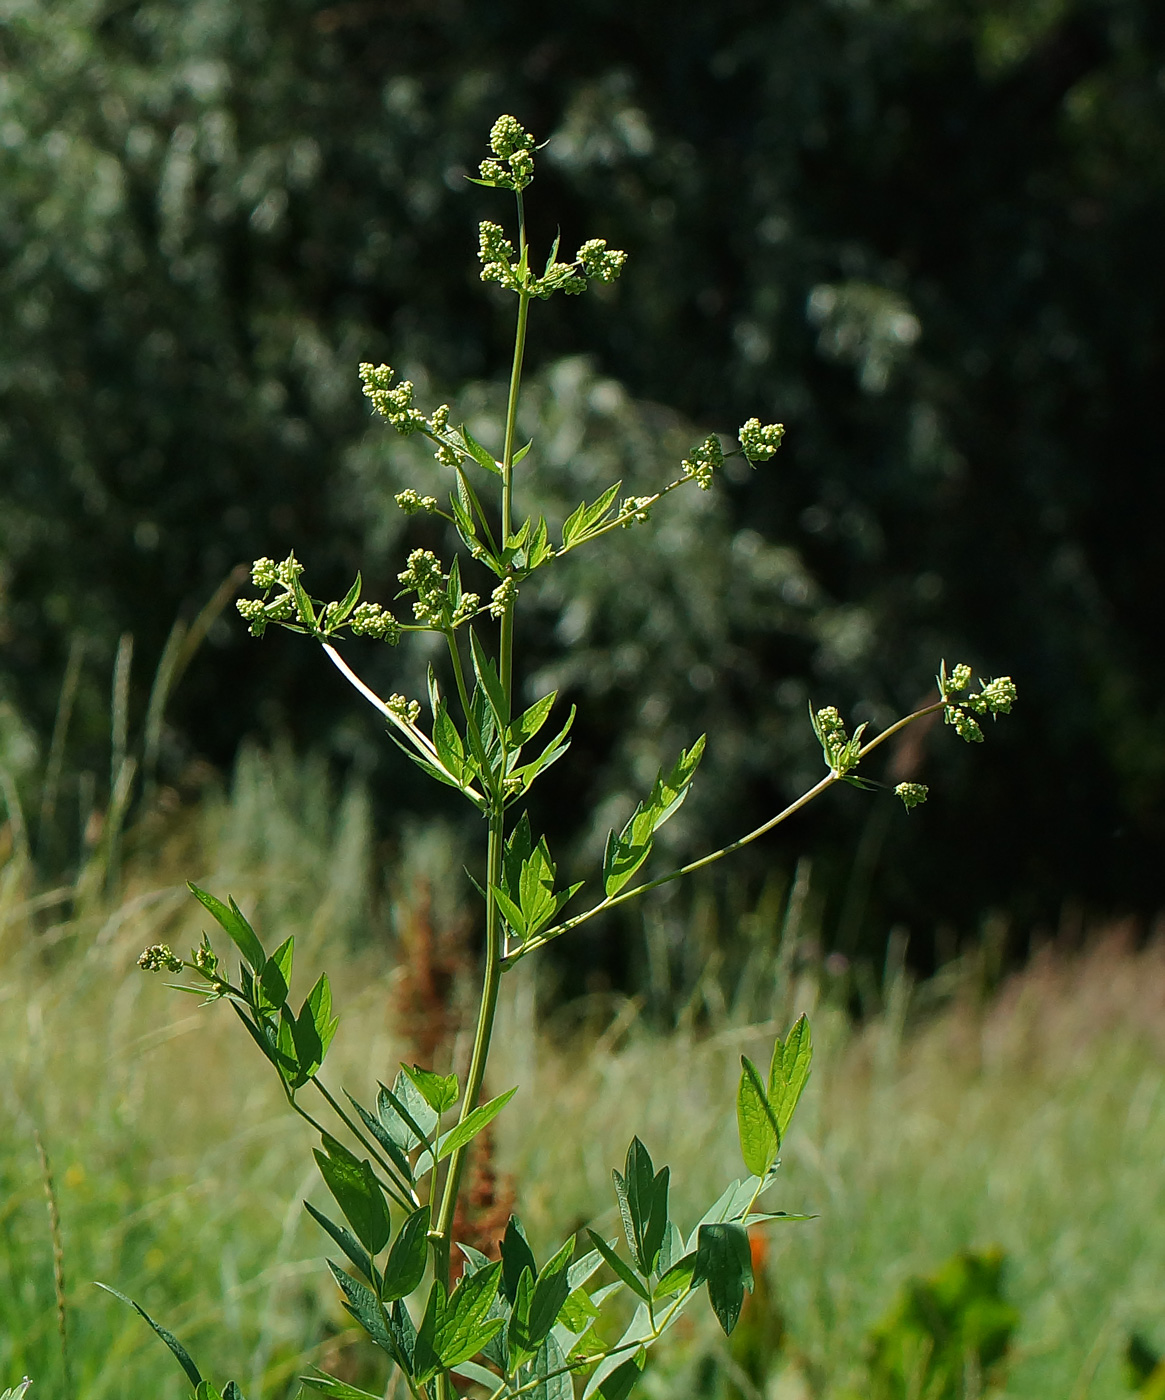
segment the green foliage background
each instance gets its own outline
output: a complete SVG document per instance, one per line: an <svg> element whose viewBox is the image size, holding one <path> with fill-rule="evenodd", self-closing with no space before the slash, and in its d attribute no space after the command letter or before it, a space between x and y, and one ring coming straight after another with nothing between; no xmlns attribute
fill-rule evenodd
<svg viewBox="0 0 1165 1400"><path fill-rule="evenodd" d="M496 209L466 181L498 110L551 138L530 213L535 238L603 236L632 256L610 297L536 306L530 345L539 383L529 421L535 482L565 514L605 472L656 481L697 435L759 415L790 427L779 459L635 531L536 597L536 679L588 700L569 775L602 820L651 777L659 755L708 727L715 739L677 841L733 836L816 769L804 703L835 703L873 720L916 702L940 653L1019 680L1023 705L963 786L960 751L898 753L910 776L941 776L927 812L911 817L848 793L733 875L752 882L808 846L828 873L836 936L854 948L896 920L971 930L984 908L1005 906L1022 922L1052 913L1065 893L1107 908L1159 904L1165 743L1161 736L1162 262L1165 13L1147 0L794 0L681 7L582 0L570 5L192 0L186 4L8 0L0 9L0 746L32 807L71 637L86 638L82 696L66 766L74 783L107 764L110 668L118 634L136 633L135 716L174 616L194 613L237 562L295 547L321 589L345 587L356 562L388 601L405 529L385 514L386 491L436 480L367 419L355 362L387 360L442 396L459 393L479 437L490 430L511 329L506 303L476 282L475 221ZM371 771L387 817L414 789L315 654L284 637L257 648L224 619L171 706L162 773L177 782L199 754L224 764L247 733L285 734ZM404 650L363 661L372 679L403 690Z"/></svg>

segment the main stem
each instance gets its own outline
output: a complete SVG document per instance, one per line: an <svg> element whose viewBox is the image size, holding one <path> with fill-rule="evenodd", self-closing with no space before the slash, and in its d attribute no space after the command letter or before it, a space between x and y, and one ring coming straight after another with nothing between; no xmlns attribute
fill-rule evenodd
<svg viewBox="0 0 1165 1400"><path fill-rule="evenodd" d="M459 1121L463 1121L478 1106L488 1059L502 972L502 921L493 890L501 884L505 834L504 796L499 782L491 795L487 860L486 901L486 943L483 982L470 1066ZM504 550L512 528L512 485L517 417L530 297L520 292L507 410L502 466L501 541ZM455 1150L450 1159L433 1236L435 1275L449 1285L452 1229L468 1146ZM499 646L499 674L508 705L512 698L514 605L511 597L501 619ZM450 1393L448 1377L443 1371L436 1376L438 1400L446 1400ZM526 239L522 199L518 194L520 249L525 252ZM463 682L458 686L469 723L472 719Z"/></svg>

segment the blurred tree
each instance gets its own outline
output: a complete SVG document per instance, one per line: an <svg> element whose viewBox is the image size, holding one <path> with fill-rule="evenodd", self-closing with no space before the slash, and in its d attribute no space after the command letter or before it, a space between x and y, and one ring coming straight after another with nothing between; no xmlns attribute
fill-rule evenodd
<svg viewBox="0 0 1165 1400"><path fill-rule="evenodd" d="M396 482L410 461L368 433L353 365L382 358L442 386L487 380L504 364L509 309L475 282L474 222L496 205L463 181L498 110L512 110L550 143L532 212L537 237L606 235L634 260L611 302L538 307L531 349L544 370L543 465L572 463L571 433L650 472L659 436L635 428L627 397L664 403L707 431L756 413L789 423L787 446L771 469L740 481L699 520L628 533L626 574L579 574L582 602L542 595L544 671L623 708L645 672L659 681L640 713L639 759L607 755L600 707L577 755L577 776L617 801L658 741L709 724L725 733L696 821L719 830L769 806L808 761L799 715L807 696L882 710L914 701L939 653L1021 681L1022 710L965 789L944 755L946 796L909 821L875 802L820 813L789 839L821 849L848 940L897 918L969 928L988 904L1044 915L1068 892L1105 906L1159 904L1165 749L1158 628L1163 276L1158 247L1165 202L1165 14L1148 0L795 0L682 7L589 0L558 9L379 0L191 0L186 4L23 0L0 15L0 601L11 748L32 773L24 716L47 743L71 637L90 639L71 763L96 769L108 722L109 666L121 631L137 634L135 714L175 613L199 606L238 560L295 546L325 589L394 536L362 482ZM302 743L358 744L347 704L307 649L269 642L260 653L224 621L172 707L168 763L198 751L225 762L243 732L285 727ZM687 529L700 557L683 578L668 553L673 529ZM563 673L563 645L582 640L588 666ZM679 641L685 661L669 676L659 662ZM387 593L395 567L381 551L378 583ZM594 350L601 374L571 357Z"/></svg>

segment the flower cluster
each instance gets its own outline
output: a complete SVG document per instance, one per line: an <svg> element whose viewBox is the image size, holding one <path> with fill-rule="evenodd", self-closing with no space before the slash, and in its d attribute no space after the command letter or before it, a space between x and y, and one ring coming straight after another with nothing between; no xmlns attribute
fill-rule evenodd
<svg viewBox="0 0 1165 1400"><path fill-rule="evenodd" d="M386 707L393 713L410 724L415 724L421 712L421 704L415 700L411 701L399 694L393 693L386 702Z"/></svg>
<svg viewBox="0 0 1165 1400"><path fill-rule="evenodd" d="M710 489L715 471L723 465L724 457L722 447L718 437L710 434L700 446L693 448L688 458L684 459L681 466L684 477L694 479L702 491Z"/></svg>
<svg viewBox="0 0 1165 1400"><path fill-rule="evenodd" d="M866 725L859 725L852 738L848 735L845 724L836 708L828 705L811 715L814 730L820 743L827 766L838 777L845 777L859 762L861 750L861 737Z"/></svg>
<svg viewBox="0 0 1165 1400"><path fill-rule="evenodd" d="M360 364L359 371L364 393L376 409L397 431L406 436L430 427L429 421L413 404L414 385L406 379L393 387L395 373L389 365L374 366L366 362Z"/></svg>
<svg viewBox="0 0 1165 1400"><path fill-rule="evenodd" d="M621 522L624 529L638 523L644 523L650 519L650 506L657 498L649 496L625 498L620 504L618 514L626 517Z"/></svg>
<svg viewBox="0 0 1165 1400"><path fill-rule="evenodd" d="M954 727L958 735L967 742L982 742L983 734L974 715L1009 713L1017 698L1017 690L1010 676L1004 676L985 683L980 680L980 690L969 694L959 704L947 703L944 710L944 722ZM970 666L960 663L948 674L944 660L937 679L941 698L945 702L969 686L972 675Z"/></svg>
<svg viewBox="0 0 1165 1400"><path fill-rule="evenodd" d="M622 251L608 248L605 239L591 239L582 245L576 255L576 263L580 265L584 276L588 279L610 284L618 278L627 260L627 254Z"/></svg>
<svg viewBox="0 0 1165 1400"><path fill-rule="evenodd" d="M400 640L401 628L397 620L379 604L371 602L363 602L356 607L349 618L349 625L354 636L364 636L379 640L386 640L393 646Z"/></svg>
<svg viewBox="0 0 1165 1400"><path fill-rule="evenodd" d="M491 130L489 142L494 157L482 161L479 166L481 181L489 185L506 188L519 192L532 181L534 168L533 152L536 140L512 116L504 115L497 119Z"/></svg>
<svg viewBox="0 0 1165 1400"><path fill-rule="evenodd" d="M436 509L438 504L436 498L432 496L421 496L414 490L408 488L396 494L394 498L396 506L405 514L411 516L421 512L430 513Z"/></svg>
<svg viewBox="0 0 1165 1400"><path fill-rule="evenodd" d="M515 251L512 243L507 239L501 226L485 219L479 225L479 259L482 263L481 280L485 282L495 282L511 290L519 291L523 288L519 277Z"/></svg>
<svg viewBox="0 0 1165 1400"><path fill-rule="evenodd" d="M492 592L489 607L490 616L499 621L517 596L517 587L512 577L505 577Z"/></svg>
<svg viewBox="0 0 1165 1400"><path fill-rule="evenodd" d="M754 417L746 421L739 429L738 436L744 456L751 462L765 461L772 458L780 446L785 432L784 424L774 423L762 425L758 419Z"/></svg>
<svg viewBox="0 0 1165 1400"><path fill-rule="evenodd" d="M156 944L144 949L138 960L138 966L144 970L152 972L167 971L175 973L182 971L185 965L167 944Z"/></svg>
<svg viewBox="0 0 1165 1400"><path fill-rule="evenodd" d="M924 803L927 799L929 790L927 785L913 782L901 782L895 787L894 792L902 801L907 810Z"/></svg>
<svg viewBox="0 0 1165 1400"><path fill-rule="evenodd" d="M397 574L402 586L401 594L416 593L413 609L417 621L438 628L449 626L456 628L476 614L480 605L479 595L469 592L461 594L458 585L450 590L450 576L445 574L433 551L418 549L409 554L406 569Z"/></svg>

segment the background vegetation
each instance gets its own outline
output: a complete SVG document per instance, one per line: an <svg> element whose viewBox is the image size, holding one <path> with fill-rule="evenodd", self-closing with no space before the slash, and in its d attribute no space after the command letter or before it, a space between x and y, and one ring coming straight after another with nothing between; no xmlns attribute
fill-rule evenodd
<svg viewBox="0 0 1165 1400"><path fill-rule="evenodd" d="M1024 708L968 783L950 754L925 821L864 801L832 803L733 875L755 895L766 870L811 848L831 905L827 939L876 953L895 921L909 926L918 965L933 963L932 932L973 939L987 909L1011 914L1014 941L1074 906L1151 910L1159 904L1165 759L1160 694L1162 269L1165 18L1148 0L892 0L631 8L587 0L567 6L196 0L186 4L13 0L0 12L0 609L3 760L43 859L67 868L106 801L111 678L119 637L133 633L125 722L145 743L149 688L176 617L190 622L238 562L296 547L322 588L360 562L387 598L402 548L384 493L416 473L368 421L353 369L383 358L469 404L487 432L509 327L501 304L477 284L471 252L481 193L464 183L493 114L509 108L551 143L531 218L604 233L633 259L607 304L538 307L530 345L545 386L530 462L567 510L592 471L652 479L693 435L759 414L790 425L779 463L731 483L707 512L636 537L616 573L581 572L582 601L539 597L540 669L592 701L573 758L582 796L624 804L657 751L708 727L717 734L687 827L725 838L797 787L812 759L805 701L865 702L867 718L916 701L939 653L1020 679ZM311 652L280 639L258 651L226 616L185 673L125 800L158 774L178 792L196 793L203 759L225 766L245 735L278 736L372 775L381 829L392 834L414 792ZM53 773L51 737L71 656L78 692ZM615 751L603 718L635 706L634 752ZM891 759L908 777L931 768L927 744ZM697 555L692 575L676 573L671 530ZM48 775L50 830L36 832Z"/></svg>

